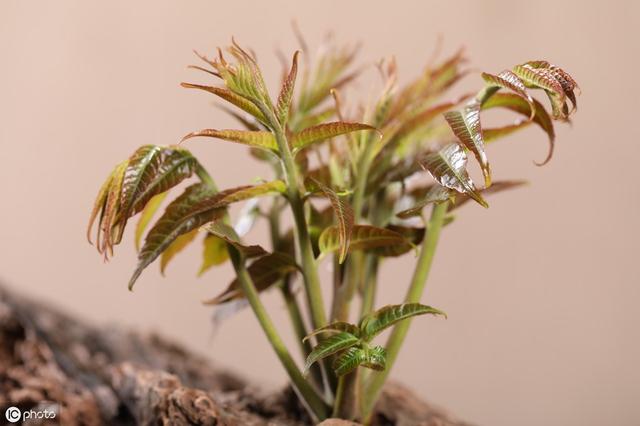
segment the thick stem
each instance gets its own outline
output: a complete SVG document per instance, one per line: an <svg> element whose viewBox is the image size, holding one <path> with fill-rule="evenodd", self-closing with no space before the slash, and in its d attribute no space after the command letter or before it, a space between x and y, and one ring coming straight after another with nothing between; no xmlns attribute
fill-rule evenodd
<svg viewBox="0 0 640 426"><path fill-rule="evenodd" d="M251 307L271 345L289 376L293 386L309 410L311 415L319 420L325 419L329 414L329 410L328 406L305 379L293 360L261 301L252 279L245 266L244 261L236 249L229 245L230 256L243 291L248 300Z"/></svg>
<svg viewBox="0 0 640 426"><path fill-rule="evenodd" d="M430 271L442 226L448 209L448 202L443 202L434 206L427 228L427 231L409 289L405 298L405 303L419 303ZM387 353L387 366L385 370L371 375L367 384L364 399L363 412L364 418L368 417L389 374L408 331L411 321L405 320L396 325L388 339L386 347Z"/></svg>

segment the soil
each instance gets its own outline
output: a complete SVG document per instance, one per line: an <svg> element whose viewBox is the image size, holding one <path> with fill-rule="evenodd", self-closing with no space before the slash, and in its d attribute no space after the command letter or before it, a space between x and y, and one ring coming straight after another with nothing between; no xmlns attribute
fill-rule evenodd
<svg viewBox="0 0 640 426"><path fill-rule="evenodd" d="M24 298L0 286L0 421L4 421L5 410L12 405L23 411L43 408L46 401L57 403L56 420L27 421L22 424L67 425L286 425L296 426L312 424L290 387L271 395L233 373L215 366L211 362L156 334L145 334L115 326L97 327L71 317L52 307ZM377 406L373 424L405 426L459 426L468 425L426 402L401 385L393 382L387 385ZM322 421L322 426L340 426L357 424L335 419Z"/></svg>

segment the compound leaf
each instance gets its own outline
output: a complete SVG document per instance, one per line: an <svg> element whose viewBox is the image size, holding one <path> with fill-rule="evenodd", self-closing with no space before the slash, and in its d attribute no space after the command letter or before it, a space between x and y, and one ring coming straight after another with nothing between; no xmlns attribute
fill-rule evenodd
<svg viewBox="0 0 640 426"><path fill-rule="evenodd" d="M364 340L369 341L384 330L400 321L419 315L429 314L436 315L442 315L446 317L445 313L435 308L417 303L406 303L408 304L386 306L364 317L359 324L360 330Z"/></svg>
<svg viewBox="0 0 640 426"><path fill-rule="evenodd" d="M335 360L332 366L335 372L339 376L343 376L353 371L360 365L366 362L366 353L364 349L356 347L351 347L338 356Z"/></svg>
<svg viewBox="0 0 640 426"><path fill-rule="evenodd" d="M389 246L395 246L412 247L410 241L401 234L392 230L368 225L353 225L349 250L363 250L376 249ZM324 254L338 250L341 246L340 245L339 229L335 225L325 229L320 236L319 241L320 252Z"/></svg>
<svg viewBox="0 0 640 426"><path fill-rule="evenodd" d="M369 125L361 123L357 123L338 121L340 122L333 122L320 124L312 127L307 128L293 135L291 139L291 143L294 153L315 143L341 135L357 131L368 130L378 131L377 129Z"/></svg>

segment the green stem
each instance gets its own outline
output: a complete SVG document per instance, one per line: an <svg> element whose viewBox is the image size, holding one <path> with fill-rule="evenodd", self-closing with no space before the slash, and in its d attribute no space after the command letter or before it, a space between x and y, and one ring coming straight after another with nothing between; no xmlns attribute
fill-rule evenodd
<svg viewBox="0 0 640 426"><path fill-rule="evenodd" d="M280 154L284 167L288 189L288 196L294 218L302 266L308 304L314 329L326 325L326 317L318 272L304 213L304 207L301 195L301 189L303 185L286 136L274 117L267 117L274 123L273 130L279 149Z"/></svg>
<svg viewBox="0 0 640 426"><path fill-rule="evenodd" d="M312 416L318 420L322 420L328 417L329 413L329 407L305 379L293 360L260 299L252 279L246 268L244 261L238 251L230 245L228 247L235 271L244 293L271 345L289 376L295 390L296 390Z"/></svg>
<svg viewBox="0 0 640 426"><path fill-rule="evenodd" d="M405 303L419 303L430 271L442 226L448 209L448 202L443 202L434 206L427 228L427 233L423 242L416 268L407 294L405 298ZM384 371L372 374L366 386L364 401L363 413L365 418L369 416L373 407L397 357L400 348L407 334L411 321L405 320L396 325L388 339L386 347L387 353L387 366Z"/></svg>
<svg viewBox="0 0 640 426"><path fill-rule="evenodd" d="M306 326L297 300L291 289L290 277L286 276L282 281L280 287L281 291L301 352L304 360L312 350L311 342L303 340L309 333ZM273 251L280 251L282 244L280 229L280 222L279 217L280 209L275 198L268 215L268 221L272 247ZM311 368L311 376L315 384L320 387L325 386L325 394L329 391L330 387L324 378L321 363L314 363Z"/></svg>
<svg viewBox="0 0 640 426"><path fill-rule="evenodd" d="M360 368L356 368L353 372L347 374L339 378L333 410L332 417L348 420L353 420L358 416L359 396L359 387L358 385Z"/></svg>
<svg viewBox="0 0 640 426"><path fill-rule="evenodd" d="M362 252L354 251L349 257L346 267L346 280L336 293L333 303L332 310L332 319L343 321L348 321L351 301L363 272L364 256ZM372 151L373 144L368 142L356 166L357 177L352 201L354 214L354 220L356 224L361 221L367 182L368 173L373 160Z"/></svg>
<svg viewBox="0 0 640 426"><path fill-rule="evenodd" d="M369 255L365 259L365 276L362 300L361 314L361 318L373 311L375 304L375 298L377 286L377 277L379 261L377 257Z"/></svg>

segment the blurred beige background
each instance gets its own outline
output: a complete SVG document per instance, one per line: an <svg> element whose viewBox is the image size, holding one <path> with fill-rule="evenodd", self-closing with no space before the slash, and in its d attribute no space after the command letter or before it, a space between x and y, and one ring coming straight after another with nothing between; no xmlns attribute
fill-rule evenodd
<svg viewBox="0 0 640 426"><path fill-rule="evenodd" d="M490 156L496 178L525 178L533 183L525 189L492 197L490 210L466 206L455 225L446 229L424 301L448 311L449 321L416 320L393 376L464 418L482 425L640 425L640 356L638 259L640 230L638 107L638 22L640 10L636 2L416 2L274 1L181 2L77 1L36 2L2 0L0 12L0 279L18 291L50 301L97 323L116 322L163 333L268 387L279 387L286 378L248 310L230 319L213 337L209 311L198 302L225 287L232 275L228 265L197 279L198 245L172 263L164 280L153 266L145 273L132 294L125 287L135 262L131 231L108 266L84 239L86 221L95 193L111 167L143 143L170 144L195 128L231 126L232 122L213 106L211 97L179 88L180 81L203 81L203 77L184 67L195 62L191 49L206 51L229 42L231 34L257 51L270 82L275 82L281 66L273 53L277 47L291 52L296 46L289 26L295 17L312 45L317 46L329 29L346 41L363 41L360 59L368 64L386 55L396 54L402 80L420 72L441 33L447 54L464 44L475 68L495 72L525 60L546 58L572 72L584 90L573 128L559 126L556 156L546 168L532 165L546 154L545 136L535 128L491 147ZM265 167L246 159L244 147L196 139L189 144L224 188L245 183L257 176L267 176ZM404 293L412 257L387 263L382 276L383 300L397 303ZM277 322L287 327L280 299L273 293L265 298ZM478 88L482 81L474 74L461 87ZM361 84L365 96L370 86Z"/></svg>

